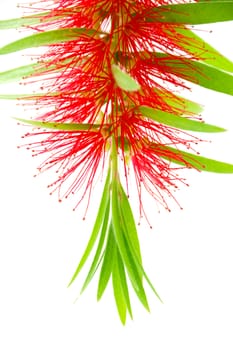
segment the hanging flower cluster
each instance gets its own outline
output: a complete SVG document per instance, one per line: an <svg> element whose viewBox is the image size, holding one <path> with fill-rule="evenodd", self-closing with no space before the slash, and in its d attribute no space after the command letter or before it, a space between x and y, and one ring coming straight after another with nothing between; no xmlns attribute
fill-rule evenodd
<svg viewBox="0 0 233 350"><path fill-rule="evenodd" d="M34 120L19 119L21 123L31 124L35 128L23 137L33 139L28 144L34 155L44 155L44 160L39 168L40 172L54 167L57 177L50 186L51 192L58 191L60 200L75 195L77 207L85 197L89 205L94 185L100 173L106 178L100 205L88 245L72 278L70 284L75 280L95 246L96 251L82 289L86 288L96 271L100 269L97 298L101 298L111 277L115 300L121 321L125 324L127 311L132 318L132 312L128 287L129 281L145 309L149 308L143 281L147 281L154 292L159 297L144 270L137 231L128 196L130 184L129 171L134 174L138 192L140 215L144 213L142 192L147 191L163 206L168 210L167 197L173 197L173 191L184 179L178 175L179 169L186 168L208 171L233 173L233 165L209 159L189 152L198 141L198 137L190 135L190 131L199 132L223 132L224 128L204 123L198 116L202 107L197 103L181 97L176 91L188 88L186 81L191 82L206 88L233 95L233 63L223 56L190 29L190 25L233 20L233 1L220 1L204 0L196 2L165 0L44 0L28 6L30 13L21 18L0 22L0 29L23 27L34 32L29 36L0 48L0 54L7 54L32 47L47 46L35 63L0 73L0 81L5 82L23 79L26 84L40 84L40 90L32 94L0 96L3 98L16 98L26 106L34 106L38 114Z"/></svg>

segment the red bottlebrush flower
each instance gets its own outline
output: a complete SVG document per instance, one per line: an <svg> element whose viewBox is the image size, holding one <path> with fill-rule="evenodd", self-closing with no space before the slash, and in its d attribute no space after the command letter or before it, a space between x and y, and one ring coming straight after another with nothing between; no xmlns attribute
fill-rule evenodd
<svg viewBox="0 0 233 350"><path fill-rule="evenodd" d="M162 205L167 209L169 209L166 199L166 195L175 199L172 193L172 188L176 190L179 182L184 183L183 178L178 175L178 169L163 158L168 158L177 160L183 162L185 167L189 167L189 162L184 160L181 155L178 155L165 147L173 145L176 149L180 147L190 148L200 140L195 137L171 127L169 127L145 118L141 113L131 111L122 115L122 121L120 124L121 135L119 143L121 145L123 157L126 153L125 163L128 163L126 159L131 159L139 194L140 213L144 212L142 197L142 186ZM125 173L127 179L127 170Z"/></svg>
<svg viewBox="0 0 233 350"><path fill-rule="evenodd" d="M100 272L97 295L100 300L111 276L118 311L121 321L125 323L127 311L132 316L128 287L128 280L144 307L149 309L142 278L147 280L155 294L159 297L144 271L135 221L129 203L129 169L134 171L138 191L140 214L144 213L142 189L147 190L159 203L168 209L166 196L174 198L172 190L185 181L177 171L182 168L221 172L233 172L233 165L215 161L185 151L193 148L201 139L190 135L190 131L207 132L219 132L225 129L203 123L198 115L201 109L198 104L182 97L177 93L188 88L186 80L217 91L232 94L233 78L228 72L233 72L233 64L200 38L190 29L190 25L233 19L231 2L193 2L166 0L100 0L43 0L34 2L30 7L30 16L21 19L22 26L34 31L32 35L0 49L0 53L4 54L35 46L49 46L37 59L37 63L4 73L10 80L17 75L24 78L24 83L36 87L33 94L19 96L25 107L35 107L38 113L34 120L20 120L46 130L35 130L25 135L30 138L36 135L37 139L26 146L35 154L46 157L39 168L41 172L52 168L56 169L57 178L49 187L58 192L60 200L74 195L76 199L76 208L86 195L88 208L97 174L107 172L103 193L91 237L70 284L76 278L87 259L98 237L99 242L82 290L86 288L99 266ZM126 185L122 186L121 179L122 175L119 163L123 164ZM35 90L40 83L40 91Z"/></svg>
<svg viewBox="0 0 233 350"><path fill-rule="evenodd" d="M45 159L38 169L40 173L52 168L55 168L57 179L48 186L52 189L51 195L55 191L57 191L59 196L59 201L72 195L76 196L79 192L79 201L77 202L75 207L79 204L84 197L88 197L88 205L91 197L93 184L99 169L103 171L105 156L106 138L99 130L88 130L65 131L59 130L49 132L47 131L40 131L26 134L25 137L37 136L38 137L44 137L38 141L27 145L27 147L33 149L33 156L45 155Z"/></svg>

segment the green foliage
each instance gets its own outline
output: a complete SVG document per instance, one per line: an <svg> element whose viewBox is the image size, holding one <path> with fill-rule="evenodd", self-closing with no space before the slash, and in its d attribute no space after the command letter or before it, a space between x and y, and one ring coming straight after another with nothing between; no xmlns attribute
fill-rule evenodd
<svg viewBox="0 0 233 350"><path fill-rule="evenodd" d="M132 312L128 284L130 282L136 294L144 307L149 311L149 307L143 282L144 277L158 298L161 300L145 272L142 265L142 260L139 241L136 227L133 215L128 198L119 180L113 180L110 182L109 172L103 193L99 210L93 230L85 251L69 284L73 283L86 262L98 238L97 247L89 270L82 288L81 293L85 290L99 268L100 270L97 293L97 300L100 300L111 278L112 282L115 301L121 322L125 325L127 311L132 319Z"/></svg>
<svg viewBox="0 0 233 350"><path fill-rule="evenodd" d="M160 66L162 67L171 73L183 79L191 82L198 85L214 91L221 92L226 94L233 95L233 75L226 72L200 62L191 60L186 58L176 57L171 57L170 55L161 53L157 53L154 55L158 58Z"/></svg>
<svg viewBox="0 0 233 350"><path fill-rule="evenodd" d="M16 29L22 27L28 26L40 23L43 21L43 17L45 21L48 21L47 16L48 12L44 12L36 15L30 16L26 16L21 18L17 18L5 20L1 20L0 23L0 30L12 29Z"/></svg>
<svg viewBox="0 0 233 350"><path fill-rule="evenodd" d="M138 108L141 113L147 117L152 119L157 122L160 123L174 127L179 129L200 132L212 133L217 132L221 132L226 131L225 129L212 125L203 123L203 122L186 118L182 116L170 114L171 113L164 112L160 110L156 110L152 108L146 106L142 106Z"/></svg>
<svg viewBox="0 0 233 350"><path fill-rule="evenodd" d="M92 263L86 278L82 288L81 291L82 292L84 291L93 277L103 257L102 249L105 242L106 235L107 235L109 219L110 211L110 204L108 200L108 206L107 204L106 210L104 214L103 222L102 226L99 240L95 255L93 259Z"/></svg>
<svg viewBox="0 0 233 350"><path fill-rule="evenodd" d="M218 51L206 42L191 30L185 27L178 26L173 29L177 32L177 36L181 35L188 40L181 40L179 44L187 51L195 57L200 61L213 67L233 73L233 62L229 60L229 59L225 57Z"/></svg>
<svg viewBox="0 0 233 350"><path fill-rule="evenodd" d="M188 116L191 115L196 115L202 112L203 110L203 106L198 103L182 97L177 95L173 94L173 99L168 99L167 102L173 109L175 111L179 112L180 115ZM160 92L158 89L153 89L158 93L159 96Z"/></svg>
<svg viewBox="0 0 233 350"><path fill-rule="evenodd" d="M200 24L213 23L233 20L233 0L227 0L229 1L222 0L224 1L200 1L196 3L191 3L179 4L160 6L154 8L154 13L156 16L152 17L148 16L147 21L153 21L156 19L157 22L174 23L181 24L196 25Z"/></svg>
<svg viewBox="0 0 233 350"><path fill-rule="evenodd" d="M157 149L161 157L162 157L170 161L183 166L196 169L202 171L212 172L216 173L231 174L233 173L233 164L231 164L211 159L201 156L193 154L170 147L166 146L154 145L155 149Z"/></svg>
<svg viewBox="0 0 233 350"><path fill-rule="evenodd" d="M41 65L37 63L35 63L33 64L27 65L12 69L8 70L4 72L0 72L0 84L4 83L9 83L17 81L22 79L31 75L35 72L37 68L41 67Z"/></svg>
<svg viewBox="0 0 233 350"><path fill-rule="evenodd" d="M67 131L71 131L90 130L95 130L99 128L99 124L91 125L93 124L86 124L66 123L58 123L46 122L35 120L31 120L19 118L14 118L17 120L22 123L31 125L39 128L50 129Z"/></svg>
<svg viewBox="0 0 233 350"><path fill-rule="evenodd" d="M4 47L0 48L0 55L7 54L34 47L45 46L70 41L77 40L80 35L86 35L88 36L93 35L97 32L91 29L79 28L70 28L66 29L61 29L48 31L34 34L30 36L23 38L4 46Z"/></svg>
<svg viewBox="0 0 233 350"><path fill-rule="evenodd" d="M76 278L87 260L99 234L103 223L103 219L105 216L106 211L108 207L109 199L108 195L109 197L110 176L110 170L109 172L106 179L106 180L102 196L99 208L94 226L88 243L84 253L73 276L72 277L70 283L69 281L69 286L71 285Z"/></svg>
<svg viewBox="0 0 233 350"><path fill-rule="evenodd" d="M108 237L106 245L104 252L104 256L103 258L102 265L100 273L98 286L97 295L97 300L100 300L107 286L109 280L111 276L113 263L114 262L115 252L116 246L113 233L112 225L110 224L108 228Z"/></svg>

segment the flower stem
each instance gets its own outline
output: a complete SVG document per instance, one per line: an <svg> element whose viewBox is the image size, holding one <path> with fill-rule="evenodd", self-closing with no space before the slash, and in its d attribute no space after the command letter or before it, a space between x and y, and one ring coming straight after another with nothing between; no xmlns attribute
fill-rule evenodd
<svg viewBox="0 0 233 350"><path fill-rule="evenodd" d="M111 156L112 172L112 182L116 181L119 177L118 170L118 160L117 147L115 137L115 135L112 136L111 152Z"/></svg>

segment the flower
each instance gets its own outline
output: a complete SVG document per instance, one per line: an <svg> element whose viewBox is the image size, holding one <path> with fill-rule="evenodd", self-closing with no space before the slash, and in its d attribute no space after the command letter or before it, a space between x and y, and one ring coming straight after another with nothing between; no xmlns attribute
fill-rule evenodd
<svg viewBox="0 0 233 350"><path fill-rule="evenodd" d="M19 40L0 49L1 54L37 46L47 46L46 50L37 57L37 63L13 71L13 76L23 76L25 84L41 88L32 94L19 96L24 107L35 106L38 115L32 120L18 119L34 126L33 130L24 136L37 138L26 145L36 156L40 155L45 158L39 168L40 173L55 167L57 177L51 185L51 193L58 191L59 200L74 195L77 199L75 209L85 197L88 208L94 186L99 174L107 174L100 205L89 242L70 283L76 278L94 247L95 242L99 239L94 257L82 289L86 288L96 271L100 267L97 299L101 298L111 276L115 299L121 321L125 323L127 311L132 316L128 287L128 280L144 307L150 310L143 284L144 278L159 298L144 270L137 231L128 196L130 187L129 170L134 172L138 192L140 215L145 214L142 196L143 188L168 210L167 196L176 200L173 194L179 183L185 183L178 170L185 168L221 172L233 172L233 165L211 160L195 154L194 148L201 139L189 132L222 132L223 128L203 123L199 115L201 108L199 104L179 96L181 90L190 90L187 81L218 91L231 94L232 76L226 72L233 72L233 64L200 38L190 29L189 25L229 20L233 19L230 2L193 2L166 0L100 0L60 0L48 1L37 1L29 7L32 14L21 19L22 25L35 33L30 36ZM12 80L12 70L4 75ZM124 174L120 172L123 163ZM125 180L122 186L122 176Z"/></svg>
<svg viewBox="0 0 233 350"><path fill-rule="evenodd" d="M92 129L88 130L83 130L65 131L59 130L48 132L50 131L39 131L31 133L27 133L24 137L39 137L39 140L26 145L28 148L33 149L33 156L44 155L45 159L37 169L41 173L54 167L57 179L48 186L52 190L50 194L56 191L58 192L59 200L60 201L73 195L77 197L77 193L79 193L79 201L77 202L75 207L77 207L84 197L88 197L88 204L92 193L93 184L98 172L97 169L101 167L101 162L104 163L105 157L106 139L102 133L97 130ZM102 164L103 169L104 164Z"/></svg>
<svg viewBox="0 0 233 350"><path fill-rule="evenodd" d="M120 138L125 141L117 144L118 152L122 153L124 161L125 144L129 144L133 152L132 161L136 174L141 173L138 157L147 157L150 151L153 162L158 163L158 169L155 177L150 180L153 190L147 185L145 186L150 193L158 192L158 188L162 189L170 194L170 190L166 189L165 182L170 185L169 174L165 179L161 165L162 164L168 175L170 164L154 155L153 147L148 147L149 143L190 145L185 140L178 142L176 129L168 128L151 120L149 121L141 113L140 118L132 117L130 112L137 107L143 105L178 115L184 113L192 115L192 111L184 110L182 105L183 99L174 94L174 86L186 88L185 81L170 72L170 66L164 64L172 57L180 62L180 58L174 54L181 51L184 56L187 52L182 43L188 41L184 34L177 37L174 32L177 28L182 28L185 33L185 27L168 23L159 24L153 21L154 0L146 2L120 1L109 2L85 1L56 1L51 9L33 29L37 31L45 31L52 28L77 28L77 38L52 44L39 60L40 66L40 71L31 76L29 82L33 79L37 82L41 81L44 94L36 97L35 103L39 112L37 119L46 122L100 124L99 132L108 124L109 138L114 135L116 142ZM136 80L141 88L134 91L123 90L119 87L112 71L113 63ZM54 140L49 137L47 141L43 141L48 152L54 151ZM144 178L152 176L151 169L143 165ZM63 141L59 130L56 141L56 146L60 140L62 149ZM67 176L64 175L58 179L60 189ZM82 131L75 133L77 138L83 138ZM163 57L157 50L165 51L168 55ZM198 59L193 55L188 54L190 59ZM46 2L42 2L44 9L46 9ZM167 2L155 3L160 6ZM72 172L63 170L65 174ZM76 166L73 170L78 171ZM145 21L147 15L149 20Z"/></svg>

